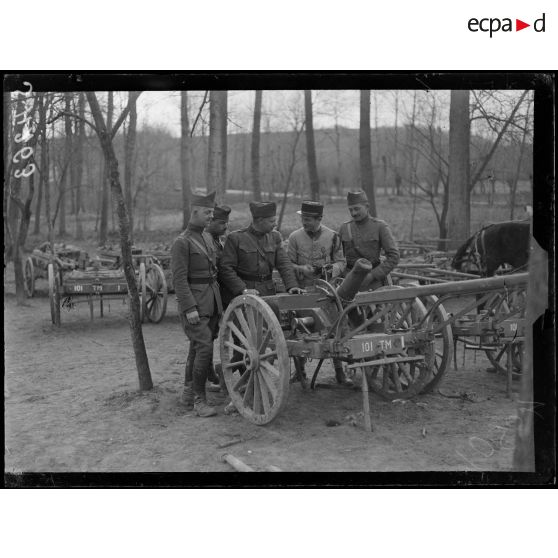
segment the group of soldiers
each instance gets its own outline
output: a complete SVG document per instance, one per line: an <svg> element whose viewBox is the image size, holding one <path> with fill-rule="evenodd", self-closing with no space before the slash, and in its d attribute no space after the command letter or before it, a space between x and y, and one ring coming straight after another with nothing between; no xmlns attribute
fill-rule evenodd
<svg viewBox="0 0 558 558"><path fill-rule="evenodd" d="M303 200L300 211L302 226L288 237L288 248L284 250L281 233L276 230L276 204L272 202L250 202L249 207L252 219L250 225L225 236L231 209L226 206L215 205L215 193L193 196L189 225L174 241L171 251L171 262L174 285L182 327L190 343L181 402L188 408L193 408L197 416L208 417L218 413L207 401L206 390L225 389L222 380L213 368L213 344L218 334L219 320L228 303L240 294L276 295L276 286L272 273L277 270L288 294L299 294L311 289L317 278L330 279L344 276L361 257L369 260L373 267L361 286L361 291L377 288L399 261L399 251L388 225L383 221L370 216L368 200L364 191L347 193L347 202L351 220L342 224L338 233L322 224L324 208L323 203ZM349 386L352 382L346 377L340 362L334 362L336 381ZM299 360L297 368L303 374L303 362ZM386 258L379 259L382 250Z"/></svg>

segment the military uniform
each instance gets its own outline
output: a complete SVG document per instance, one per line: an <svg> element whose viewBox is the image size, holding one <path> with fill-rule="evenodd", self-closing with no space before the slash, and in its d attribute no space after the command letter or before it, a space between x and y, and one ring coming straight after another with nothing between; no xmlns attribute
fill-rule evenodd
<svg viewBox="0 0 558 558"><path fill-rule="evenodd" d="M278 270L285 285L286 290L298 286L295 276L293 266L283 248L281 234L275 230L268 233L260 233L251 224L249 227L230 233L226 240L219 268L219 283L227 289L233 297L242 293L244 289L257 289L261 296L276 295L275 285L271 275L274 268Z"/></svg>
<svg viewBox="0 0 558 558"><path fill-rule="evenodd" d="M331 278L336 277L342 274L345 268L345 259L338 233L321 224L319 229L315 232L308 232L303 227L295 231L289 236L287 253L296 270L300 266L308 264L314 268L314 277L309 277L297 272L297 277L300 287L307 287L313 285L316 279L324 276L324 266L331 266Z"/></svg>
<svg viewBox="0 0 558 558"><path fill-rule="evenodd" d="M368 279L362 286L366 288L376 288L382 284L389 273L395 268L399 261L399 250L387 223L379 219L368 216L362 221L357 222L353 220L343 223L339 232L347 264L347 270L351 270L358 258L366 258L372 263L373 268ZM386 256L385 262L380 260L380 253L382 249Z"/></svg>
<svg viewBox="0 0 558 558"><path fill-rule="evenodd" d="M222 311L222 305L217 280L216 253L211 235L202 231L203 227L189 224L186 230L175 239L171 249L171 266L179 313L183 329L189 339L190 345L185 375L185 386L191 382L194 395L205 400L205 385L213 354L213 341L219 318ZM199 313L199 323L190 325L185 314L195 310Z"/></svg>

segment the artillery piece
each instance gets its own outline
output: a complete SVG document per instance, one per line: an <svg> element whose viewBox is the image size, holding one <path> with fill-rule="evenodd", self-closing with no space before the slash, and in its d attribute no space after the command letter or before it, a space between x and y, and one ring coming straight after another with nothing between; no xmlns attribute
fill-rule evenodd
<svg viewBox="0 0 558 558"><path fill-rule="evenodd" d="M338 359L346 363L348 368L361 370L365 428L371 430L368 395L369 389L388 400L405 399L432 390L450 366L453 348L452 323L470 310L469 306L454 316L448 315L441 304L444 300L458 296L484 293L478 304L496 292L526 285L527 273L499 277L412 287L387 286L374 291L358 293L358 289L370 267L368 260L359 260L337 290L325 281L316 281L315 290L300 295L278 294L267 298L245 293L235 298L225 312L219 334L220 357L224 380L233 403L241 415L257 425L271 422L286 405L290 383L290 357L304 357L319 360L313 381L324 359ZM498 320L484 321L485 334L497 337L506 325L506 318L500 316ZM517 326L519 318L511 317Z"/></svg>

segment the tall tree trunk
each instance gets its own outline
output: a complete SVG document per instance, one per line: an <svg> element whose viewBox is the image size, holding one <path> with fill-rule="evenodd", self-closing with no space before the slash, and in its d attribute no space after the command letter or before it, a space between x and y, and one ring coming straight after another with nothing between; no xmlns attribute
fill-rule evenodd
<svg viewBox="0 0 558 558"><path fill-rule="evenodd" d="M394 178L396 194L397 196L401 196L401 177L399 169L398 147L398 123L399 101L399 93L396 89L395 94L395 112L394 135Z"/></svg>
<svg viewBox="0 0 558 558"><path fill-rule="evenodd" d="M373 178L371 147L370 114L370 90L360 90L360 132L359 137L360 167L361 181L362 189L366 192L370 205L370 213L373 217L377 216Z"/></svg>
<svg viewBox="0 0 558 558"><path fill-rule="evenodd" d="M36 169L34 158L30 158L35 149L37 141L37 132L32 133L27 124L33 118L33 114L37 107L36 97L32 107L28 108L23 94L18 94L14 122L15 126L13 135L12 160L8 167L11 171L5 188L9 188L9 194L6 200L8 221L6 230L8 234L5 243L13 259L17 304L23 304L26 298L24 283L22 255L21 249L25 243L31 216L31 208L34 192L34 173ZM24 180L28 180L28 188L25 201L21 200L22 184ZM11 176L13 172L13 180Z"/></svg>
<svg viewBox="0 0 558 558"><path fill-rule="evenodd" d="M227 116L228 112L228 92L223 90L221 97L221 102L219 106L221 113L220 118L221 128L221 175L222 179L221 190L221 199L226 195L227 185L227 156L228 152L227 143L228 134L227 136L228 120Z"/></svg>
<svg viewBox="0 0 558 558"><path fill-rule="evenodd" d="M523 158L528 130L529 124L530 103L528 103L525 120L525 127L523 132L519 155L517 162L516 171L512 180L510 196L510 219L513 220L515 207L517 187L521 171L522 160Z"/></svg>
<svg viewBox="0 0 558 558"><path fill-rule="evenodd" d="M125 199L129 217L130 235L130 240L133 244L133 229L134 215L132 199L133 163L134 152L136 140L137 118L137 104L136 106L137 94L134 92L129 92L128 97L128 106L130 106L128 130L126 135L125 146L124 173L124 179Z"/></svg>
<svg viewBox="0 0 558 558"><path fill-rule="evenodd" d="M319 180L317 168L315 145L313 123L312 96L311 90L304 90L304 96L306 135L306 142L307 160L311 194L311 199L318 202L320 198L320 193Z"/></svg>
<svg viewBox="0 0 558 558"><path fill-rule="evenodd" d="M3 147L4 174L3 191L3 211L4 233L4 266L11 255L9 251L10 235L8 215L9 209L9 195L11 175L11 165L9 162L10 153L8 144L9 140L9 131L11 127L11 94L8 92L3 92Z"/></svg>
<svg viewBox="0 0 558 558"><path fill-rule="evenodd" d="M185 229L188 223L190 214L191 190L190 167L191 169L191 145L190 130L188 114L188 102L187 91L181 91L181 132L180 155L181 185L182 183L182 228Z"/></svg>
<svg viewBox="0 0 558 558"><path fill-rule="evenodd" d="M469 103L469 90L452 90L450 104L449 158L449 199L447 225L450 242L449 249L455 249L469 236L470 220L470 192L469 188L470 134Z"/></svg>
<svg viewBox="0 0 558 558"><path fill-rule="evenodd" d="M74 151L75 157L75 178L76 200L75 220L76 228L76 240L83 240L83 228L80 213L83 204L82 199L83 164L84 161L83 150L85 131L85 123L83 120L85 112L85 97L83 92L80 92L78 99L78 114L80 118L76 123L77 131Z"/></svg>
<svg viewBox="0 0 558 558"><path fill-rule="evenodd" d="M38 114L39 120L37 132L41 139L40 171L36 209L35 213L34 234L39 236L40 232L40 228L42 205L42 199L45 188L45 180L48 180L48 150L47 127L46 129L48 93L38 93Z"/></svg>
<svg viewBox="0 0 558 558"><path fill-rule="evenodd" d="M140 303L132 257L129 221L128 214L119 178L118 163L112 142L111 133L107 128L94 91L86 93L106 162L109 169L111 190L116 202L120 233L120 239L123 267L129 291L130 305L129 320L138 376L140 390L150 390L153 386L142 330L140 316Z"/></svg>
<svg viewBox="0 0 558 558"><path fill-rule="evenodd" d="M104 164L105 168L103 176L101 206L100 224L99 237L99 245L102 246L107 244L108 230L109 191L110 169L105 157ZM109 91L108 94L107 117L106 126L109 134L111 134L114 103L113 91Z"/></svg>
<svg viewBox="0 0 558 558"><path fill-rule="evenodd" d="M225 155L223 151L223 146L226 145L226 138L222 138L226 128L226 91L210 91L210 126L209 137L208 160L208 191L216 191L219 199L224 195L226 188L225 181L227 177L223 173Z"/></svg>
<svg viewBox="0 0 558 558"><path fill-rule="evenodd" d="M260 131L262 102L262 90L255 90L255 99L252 134L251 153L251 167L252 187L254 199L256 201L261 201L260 167Z"/></svg>

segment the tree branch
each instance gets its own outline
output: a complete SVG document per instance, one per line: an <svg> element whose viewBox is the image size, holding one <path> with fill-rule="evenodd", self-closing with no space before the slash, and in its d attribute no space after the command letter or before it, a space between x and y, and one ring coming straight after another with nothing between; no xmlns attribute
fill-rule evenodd
<svg viewBox="0 0 558 558"><path fill-rule="evenodd" d="M198 121L201 115L203 108L206 103L209 91L206 91L198 112L198 113L194 122L190 133L190 137L193 137L194 132Z"/></svg>
<svg viewBox="0 0 558 558"><path fill-rule="evenodd" d="M115 123L110 132L111 139L115 139L114 138L119 128L122 124L126 118L131 109L132 104L137 101L138 98L141 94L141 90L140 92L130 92L127 105Z"/></svg>

